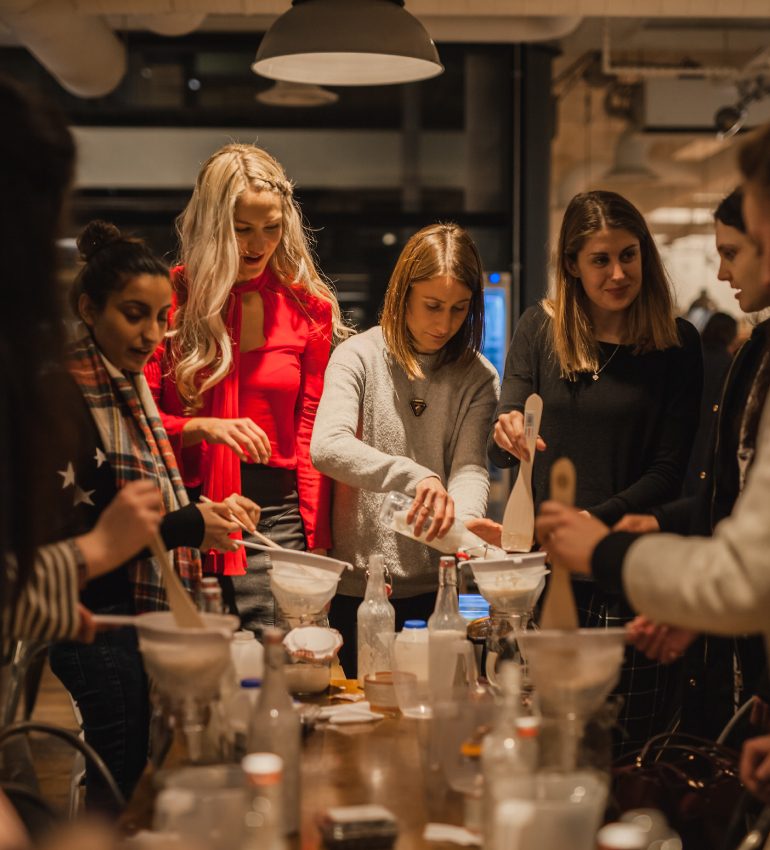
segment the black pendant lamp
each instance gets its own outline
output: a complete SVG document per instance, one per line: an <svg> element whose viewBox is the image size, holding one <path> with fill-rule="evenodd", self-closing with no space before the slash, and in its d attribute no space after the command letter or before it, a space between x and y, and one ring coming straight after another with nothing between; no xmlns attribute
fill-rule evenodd
<svg viewBox="0 0 770 850"><path fill-rule="evenodd" d="M422 24L405 10L403 0L293 0L291 9L278 18L262 39L252 69L256 73L272 79L321 85L346 86L378 85L412 82L437 76L444 70L433 42Z"/></svg>

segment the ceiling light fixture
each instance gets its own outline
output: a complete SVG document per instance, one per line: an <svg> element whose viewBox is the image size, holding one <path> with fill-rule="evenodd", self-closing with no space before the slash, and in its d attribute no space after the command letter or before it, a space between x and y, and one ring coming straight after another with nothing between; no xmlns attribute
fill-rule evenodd
<svg viewBox="0 0 770 850"><path fill-rule="evenodd" d="M380 85L413 82L437 76L444 70L433 42L422 24L404 9L404 0L293 0L291 9L277 19L262 39L252 69L256 73L272 79L321 85L346 86Z"/></svg>
<svg viewBox="0 0 770 850"><path fill-rule="evenodd" d="M271 87L263 91L258 92L255 96L258 101L267 105L282 107L316 107L335 103L339 98L338 94L316 85L276 81Z"/></svg>

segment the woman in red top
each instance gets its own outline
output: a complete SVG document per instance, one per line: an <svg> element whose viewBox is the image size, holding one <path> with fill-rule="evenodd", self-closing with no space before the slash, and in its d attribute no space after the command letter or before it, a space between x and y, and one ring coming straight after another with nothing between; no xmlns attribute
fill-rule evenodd
<svg viewBox="0 0 770 850"><path fill-rule="evenodd" d="M259 530L287 547L324 553L331 544L329 524L329 483L310 463L309 444L333 334L346 334L335 295L316 271L291 184L277 161L254 145L231 144L216 152L202 167L191 199L179 220L182 265L175 273L177 304L172 337L146 370L187 487L215 501L233 492L247 494L263 507ZM267 558L240 550L236 553L210 554L205 569L222 576L225 595L241 616L244 627L255 629L274 621L274 606L266 574Z"/></svg>

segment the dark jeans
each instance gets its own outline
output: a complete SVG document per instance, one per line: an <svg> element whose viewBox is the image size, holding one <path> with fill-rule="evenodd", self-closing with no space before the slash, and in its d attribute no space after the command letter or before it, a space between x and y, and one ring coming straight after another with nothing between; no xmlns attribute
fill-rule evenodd
<svg viewBox="0 0 770 850"><path fill-rule="evenodd" d="M338 654L339 660L347 678L357 678L357 611L362 601L362 598L337 594L332 600L329 612L330 625L341 633L344 642ZM437 593L432 592L415 596L389 600L395 609L396 619L396 631L401 630L405 621L411 619L427 620L434 610Z"/></svg>
<svg viewBox="0 0 770 850"><path fill-rule="evenodd" d="M102 757L124 795L128 800L147 763L150 711L147 680L138 647L136 631L130 628L121 628L98 633L93 644L67 643L56 644L50 650L50 667L74 698L81 714L85 739ZM115 814L116 808L111 796L97 773L87 764L86 773L86 804L88 808ZM117 605L102 609L100 613L134 613L131 605Z"/></svg>
<svg viewBox="0 0 770 850"><path fill-rule="evenodd" d="M258 528L260 532L287 549L306 550L304 528L300 514L295 470L280 469L254 464L241 464L242 494L259 504L262 510ZM241 627L254 632L259 636L263 627L276 624L275 602L270 587L269 570L270 564L269 555L250 548L247 552L247 574L242 576L226 576L220 578L225 605L241 619ZM243 532L243 539L255 541L247 532Z"/></svg>

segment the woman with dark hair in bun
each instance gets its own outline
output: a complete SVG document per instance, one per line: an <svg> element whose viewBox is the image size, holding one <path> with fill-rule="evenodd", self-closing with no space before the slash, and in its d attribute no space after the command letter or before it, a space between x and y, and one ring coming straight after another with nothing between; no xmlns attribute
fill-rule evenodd
<svg viewBox="0 0 770 850"><path fill-rule="evenodd" d="M123 236L112 224L90 222L77 241L85 263L74 286L73 305L86 330L70 349L66 365L73 380L71 409L81 440L76 457L63 459L60 469L64 532L70 534L92 527L107 504L125 484L140 479L153 481L162 494L163 514L160 532L182 579L192 588L200 578L200 547L232 552L237 546L228 535L238 528L233 517L254 529L260 509L251 501L235 494L219 504L190 505L167 438L142 370L165 335L172 294L167 267L139 240ZM86 738L105 760L124 794L128 797L145 766L148 742L149 712L146 680L133 629L119 629L98 634L94 645L60 644L51 649L51 665L79 706ZM168 607L158 565L145 551L105 577L91 582L80 598L90 611L114 614L136 614ZM96 776L87 776L87 803L102 808L109 801Z"/></svg>

